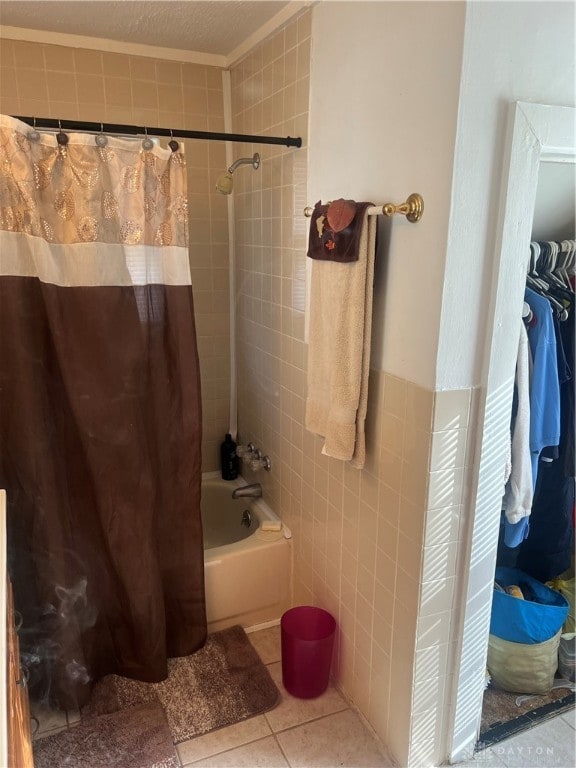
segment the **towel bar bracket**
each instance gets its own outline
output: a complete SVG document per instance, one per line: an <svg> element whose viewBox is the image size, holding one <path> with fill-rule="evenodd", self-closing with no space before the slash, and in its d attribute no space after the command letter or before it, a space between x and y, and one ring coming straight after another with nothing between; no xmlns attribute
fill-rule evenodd
<svg viewBox="0 0 576 768"><path fill-rule="evenodd" d="M397 205L390 203L383 205L382 210L383 214L390 217L397 213L405 215L408 221L412 223L418 223L422 217L424 207L423 198L417 193L413 193L407 198L406 202L399 205Z"/></svg>

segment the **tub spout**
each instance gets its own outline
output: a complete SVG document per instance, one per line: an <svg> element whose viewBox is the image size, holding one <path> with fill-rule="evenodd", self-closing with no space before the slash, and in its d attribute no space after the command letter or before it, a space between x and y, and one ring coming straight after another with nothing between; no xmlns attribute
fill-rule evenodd
<svg viewBox="0 0 576 768"><path fill-rule="evenodd" d="M242 486L235 489L232 493L232 499L245 498L260 498L262 495L262 486L258 483L254 483L248 485Z"/></svg>

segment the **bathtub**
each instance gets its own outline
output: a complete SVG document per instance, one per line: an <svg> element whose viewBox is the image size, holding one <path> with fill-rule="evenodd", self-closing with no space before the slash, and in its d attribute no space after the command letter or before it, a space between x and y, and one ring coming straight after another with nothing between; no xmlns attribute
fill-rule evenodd
<svg viewBox="0 0 576 768"><path fill-rule="evenodd" d="M241 479L234 481L223 481L218 473L205 473L202 480L202 514L204 533L205 586L208 630L215 631L238 623L246 628L275 623L290 606L291 564L291 533L285 526L278 532L261 531L263 521L281 521L262 499L243 498L232 500L233 488L247 484ZM252 521L249 529L241 524L244 511L248 511Z"/></svg>

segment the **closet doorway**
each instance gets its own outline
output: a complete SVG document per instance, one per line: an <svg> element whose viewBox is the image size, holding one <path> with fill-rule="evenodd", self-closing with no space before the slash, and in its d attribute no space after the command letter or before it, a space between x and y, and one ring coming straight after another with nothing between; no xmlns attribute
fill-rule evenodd
<svg viewBox="0 0 576 768"><path fill-rule="evenodd" d="M531 584L525 575L545 584L552 581L568 595L573 589L574 437L573 414L574 371L574 294L573 267L576 248L576 165L554 158L540 161L526 285L528 290L523 310L524 329L519 384L517 366L511 432L518 422L518 437L533 416L531 409L555 424L558 448L545 447L537 464L537 479L532 477L527 443L521 439L513 444L509 469L511 477L506 487L499 536L495 581L506 586L510 580L524 588L523 596L530 601ZM511 672L509 660L501 670L489 651L487 665L492 675L484 692L479 747L487 748L574 708L574 683L570 684L564 664L560 663L550 691L539 695L528 695L548 689L554 659L565 658L565 638L561 650L552 648L545 657L533 662L529 681L518 680L519 671ZM540 353L535 355L543 319L558 352L544 361ZM541 380L542 371L550 372L551 385L542 392L528 381ZM524 606L507 597L499 597L502 611L512 608L522 611ZM515 520L527 508L531 510L526 530L526 519L511 527L506 518ZM560 624L545 629L543 639L551 638ZM573 632L573 608L572 617L562 631ZM514 686L514 679L518 693L507 692L504 688ZM504 622L504 632L511 625L508 617ZM524 433L527 442L529 433L527 428Z"/></svg>
<svg viewBox="0 0 576 768"><path fill-rule="evenodd" d="M503 181L501 213L498 221L492 287L489 298L489 324L486 330L488 341L484 367L482 401L478 418L477 456L472 483L472 502L473 516L467 534L466 555L469 566L455 609L461 617L449 748L450 762L461 762L471 753L480 730L493 585L496 561L502 491L502 474L508 443L518 336L522 316L527 260L531 239L541 164L552 161L570 163L573 169L576 161L576 109L518 102L510 105L508 155L502 163L507 170Z"/></svg>

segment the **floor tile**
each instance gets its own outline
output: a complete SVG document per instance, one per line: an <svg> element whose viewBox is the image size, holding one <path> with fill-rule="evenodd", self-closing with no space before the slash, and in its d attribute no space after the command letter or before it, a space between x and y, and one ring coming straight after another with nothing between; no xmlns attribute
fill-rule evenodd
<svg viewBox="0 0 576 768"><path fill-rule="evenodd" d="M288 764L285 759L274 737L270 736L256 742L201 760L192 764L196 768L287 768Z"/></svg>
<svg viewBox="0 0 576 768"><path fill-rule="evenodd" d="M457 763L457 768L506 768L505 763L489 749L486 749L474 754L474 756L467 760Z"/></svg>
<svg viewBox="0 0 576 768"><path fill-rule="evenodd" d="M264 716L260 715L224 728L219 729L209 733L181 743L177 745L177 750L181 763L185 766L193 762L249 743L270 735L271 731Z"/></svg>
<svg viewBox="0 0 576 768"><path fill-rule="evenodd" d="M573 709L569 711L562 714L561 718L566 722L574 729L576 729L576 710Z"/></svg>
<svg viewBox="0 0 576 768"><path fill-rule="evenodd" d="M314 699L299 699L289 694L282 685L282 677L281 662L267 666L269 671L281 694L280 702L276 707L265 714L267 720L273 732L277 733L286 729L348 708L348 704L345 700L333 686L329 686L323 695Z"/></svg>
<svg viewBox="0 0 576 768"><path fill-rule="evenodd" d="M575 764L575 753L574 732L570 725L560 717L555 717L521 734L492 746L489 750L509 768L572 768Z"/></svg>
<svg viewBox="0 0 576 768"><path fill-rule="evenodd" d="M281 642L280 625L250 633L248 633L248 638L257 651L263 663L268 664L281 661Z"/></svg>
<svg viewBox="0 0 576 768"><path fill-rule="evenodd" d="M349 709L348 710L331 715L277 734L277 739L292 768L332 768L339 766L350 768L394 766L394 762L389 755L383 753L375 740L364 726L356 713Z"/></svg>

